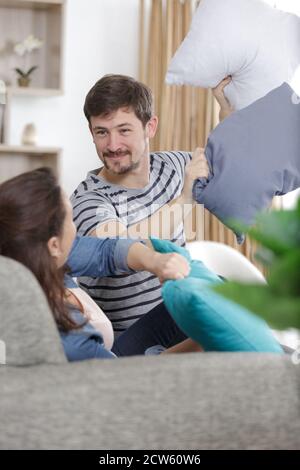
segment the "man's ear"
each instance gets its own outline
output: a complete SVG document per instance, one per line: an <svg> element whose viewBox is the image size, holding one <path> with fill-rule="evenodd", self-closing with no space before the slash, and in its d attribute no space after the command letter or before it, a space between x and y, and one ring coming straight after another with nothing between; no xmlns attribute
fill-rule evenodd
<svg viewBox="0 0 300 470"><path fill-rule="evenodd" d="M155 135L157 130L158 124L158 117L156 116L152 116L146 125L146 133L148 138L153 138Z"/></svg>
<svg viewBox="0 0 300 470"><path fill-rule="evenodd" d="M61 250L60 245L59 238L55 236L53 236L48 240L47 244L50 255L54 258L58 259L61 254Z"/></svg>

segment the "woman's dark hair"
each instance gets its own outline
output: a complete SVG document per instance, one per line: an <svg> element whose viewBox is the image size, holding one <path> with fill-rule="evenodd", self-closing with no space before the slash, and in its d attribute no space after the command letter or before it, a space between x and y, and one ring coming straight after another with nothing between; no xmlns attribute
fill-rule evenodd
<svg viewBox="0 0 300 470"><path fill-rule="evenodd" d="M0 185L0 255L6 256L18 261L30 269L37 279L45 294L58 326L65 331L78 327L69 316L65 300L64 275L67 268L57 268L55 260L50 254L47 243L52 236L62 236L64 220L66 215L61 190L53 173L49 168L41 168L22 174L5 182Z"/></svg>
<svg viewBox="0 0 300 470"><path fill-rule="evenodd" d="M134 112L136 116L142 123L144 128L153 115L153 98L151 89L147 86L131 77L122 75L115 75L112 74L103 76L100 80L98 80L88 93L85 100L84 112L89 124L91 116L107 115L121 108L131 108Z"/></svg>

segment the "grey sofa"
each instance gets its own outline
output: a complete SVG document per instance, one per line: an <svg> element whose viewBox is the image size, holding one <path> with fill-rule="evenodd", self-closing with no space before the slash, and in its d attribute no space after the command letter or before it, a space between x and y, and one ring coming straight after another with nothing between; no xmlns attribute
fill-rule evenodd
<svg viewBox="0 0 300 470"><path fill-rule="evenodd" d="M213 353L198 353L177 355L137 357L112 360L95 360L73 363L66 362L55 325L41 289L29 271L19 264L6 258L0 257L0 338L6 345L6 365L0 365L0 419L1 423L0 449L230 449L300 449L300 402L299 397L300 367L293 364L290 357L267 354Z"/></svg>

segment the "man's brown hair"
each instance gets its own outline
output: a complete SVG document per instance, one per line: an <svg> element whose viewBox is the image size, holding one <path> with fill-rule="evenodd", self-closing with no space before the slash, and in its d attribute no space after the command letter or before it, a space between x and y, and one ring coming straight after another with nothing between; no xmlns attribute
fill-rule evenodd
<svg viewBox="0 0 300 470"><path fill-rule="evenodd" d="M99 80L95 84L88 93L85 100L84 109L84 113L89 123L91 116L104 116L116 111L121 108L131 108L134 112L136 116L142 123L144 127L153 115L153 98L151 89L142 83L129 76L109 74L104 76Z"/></svg>

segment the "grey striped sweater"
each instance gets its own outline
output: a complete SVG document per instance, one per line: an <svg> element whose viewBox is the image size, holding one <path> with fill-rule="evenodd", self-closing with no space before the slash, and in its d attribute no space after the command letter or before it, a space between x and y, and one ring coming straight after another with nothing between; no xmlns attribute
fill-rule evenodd
<svg viewBox="0 0 300 470"><path fill-rule="evenodd" d="M71 197L74 214L74 220L79 235L87 235L96 228L98 224L110 220L120 220L122 224L128 227L150 216L164 205L180 195L183 186L185 165L191 159L189 152L159 152L150 154L150 177L149 184L141 189L130 189L109 183L105 180L97 176L99 169L89 172L86 179L81 182ZM139 272L129 274L119 275L103 278L93 278L83 277L79 279L80 286L90 295L109 317L113 325L116 336L125 330L139 318L157 305L162 302L160 284L157 278L149 272ZM184 245L184 235L182 224L175 232L171 238L182 246Z"/></svg>

